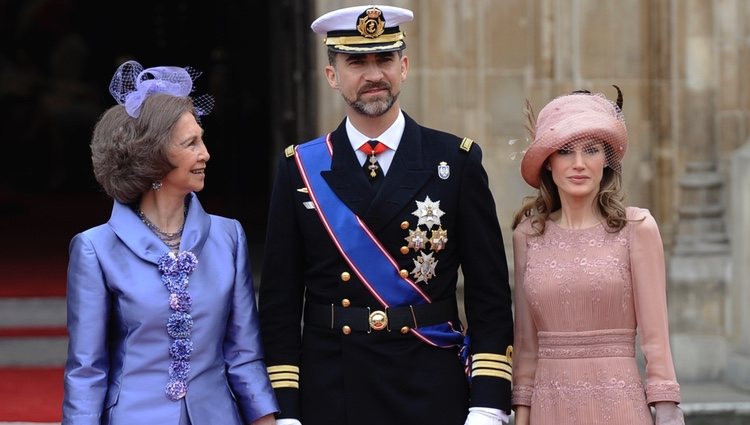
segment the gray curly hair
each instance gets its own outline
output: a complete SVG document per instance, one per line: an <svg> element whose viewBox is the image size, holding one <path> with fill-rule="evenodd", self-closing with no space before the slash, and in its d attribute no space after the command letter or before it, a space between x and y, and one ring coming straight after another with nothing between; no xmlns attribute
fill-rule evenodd
<svg viewBox="0 0 750 425"><path fill-rule="evenodd" d="M155 94L148 97L143 103L141 112L138 118L130 117L123 105L113 106L102 115L95 126L90 144L95 178L107 195L122 203L132 203L138 201L144 192L149 190L153 182L159 181L174 168L168 158L171 131L178 120L186 111L195 115L194 103L190 97L181 97L164 94Z"/></svg>

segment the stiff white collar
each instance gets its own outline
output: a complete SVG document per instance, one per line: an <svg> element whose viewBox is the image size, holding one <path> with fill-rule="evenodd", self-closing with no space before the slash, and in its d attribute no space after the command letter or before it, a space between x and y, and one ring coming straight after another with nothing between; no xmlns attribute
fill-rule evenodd
<svg viewBox="0 0 750 425"><path fill-rule="evenodd" d="M355 151L363 144L370 140L376 140L386 145L389 149L394 151L398 148L405 126L405 119L401 110L399 110L399 114L393 124L380 135L374 138L367 137L354 127L350 120L347 118L345 126L346 126L347 135L352 146Z"/></svg>

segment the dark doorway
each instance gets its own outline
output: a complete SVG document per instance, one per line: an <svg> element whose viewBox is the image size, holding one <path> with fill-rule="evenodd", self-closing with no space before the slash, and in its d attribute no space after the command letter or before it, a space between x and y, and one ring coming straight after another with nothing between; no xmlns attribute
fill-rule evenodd
<svg viewBox="0 0 750 425"><path fill-rule="evenodd" d="M314 116L307 105L311 103L309 27L310 1L196 1L134 0L116 3L91 0L0 0L0 123L4 162L0 169L0 230L5 262L27 250L67 259L67 243L75 233L108 220L112 201L101 192L92 176L88 144L94 123L102 112L115 103L106 88L117 66L128 58L139 61L145 67L164 65L191 66L204 74L195 81L196 94L209 93L217 100L213 113L203 118L206 142L211 152L206 187L199 196L209 212L239 219L245 227L250 244L262 244L265 231L268 201L275 160L286 145L309 137Z"/></svg>

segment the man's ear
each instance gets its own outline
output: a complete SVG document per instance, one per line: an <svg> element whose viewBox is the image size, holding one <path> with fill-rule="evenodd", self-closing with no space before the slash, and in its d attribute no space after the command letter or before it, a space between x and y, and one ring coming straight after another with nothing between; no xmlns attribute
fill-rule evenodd
<svg viewBox="0 0 750 425"><path fill-rule="evenodd" d="M331 65L327 65L325 68L324 73L325 71L326 78L330 86L334 89L338 89L338 80L337 80L335 67Z"/></svg>
<svg viewBox="0 0 750 425"><path fill-rule="evenodd" d="M404 55L403 55L400 62L401 64L401 81L405 81L407 77L409 66L408 56Z"/></svg>

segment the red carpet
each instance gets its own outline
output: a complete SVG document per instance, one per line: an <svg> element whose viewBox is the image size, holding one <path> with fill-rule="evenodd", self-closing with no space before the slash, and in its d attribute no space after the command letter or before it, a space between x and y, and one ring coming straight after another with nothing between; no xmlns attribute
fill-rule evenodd
<svg viewBox="0 0 750 425"><path fill-rule="evenodd" d="M111 210L112 201L99 194L49 193L2 193L0 199L0 215L0 274L0 298L51 297L65 297L68 244L75 234L91 226L106 222ZM13 367L0 364L0 422L35 422L58 423L62 420L63 382L63 363L40 366L21 366ZM33 324L5 327L0 322L0 338L59 338L67 336L64 322L38 326Z"/></svg>
<svg viewBox="0 0 750 425"><path fill-rule="evenodd" d="M63 368L38 367L40 368L0 368L0 422L7 421L46 422L60 422L62 418L63 382Z"/></svg>
<svg viewBox="0 0 750 425"><path fill-rule="evenodd" d="M25 337L50 337L67 336L67 328L63 326L37 326L33 327L16 327L6 328L0 327L0 337L10 337L14 338Z"/></svg>

